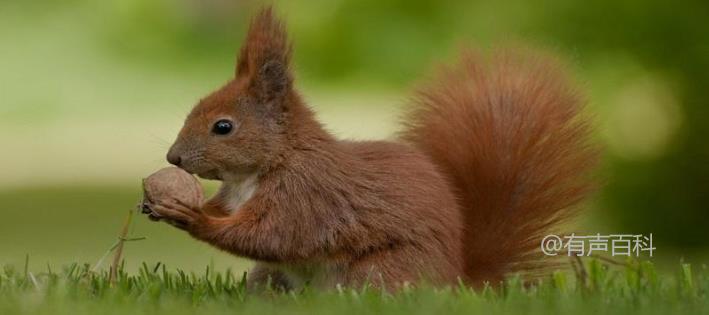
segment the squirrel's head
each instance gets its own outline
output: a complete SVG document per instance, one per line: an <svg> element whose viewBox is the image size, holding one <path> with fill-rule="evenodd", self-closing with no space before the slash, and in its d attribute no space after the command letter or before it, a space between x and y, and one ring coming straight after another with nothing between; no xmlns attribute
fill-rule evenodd
<svg viewBox="0 0 709 315"><path fill-rule="evenodd" d="M255 171L272 163L283 154L287 147L289 134L289 125L294 115L301 111L303 106L292 86L293 77L290 69L291 49L283 23L274 17L272 9L268 8L261 11L253 20L239 55L234 79L199 102L188 116L175 142L170 149L166 157L169 162L201 177L211 179L224 179L230 176Z"/></svg>

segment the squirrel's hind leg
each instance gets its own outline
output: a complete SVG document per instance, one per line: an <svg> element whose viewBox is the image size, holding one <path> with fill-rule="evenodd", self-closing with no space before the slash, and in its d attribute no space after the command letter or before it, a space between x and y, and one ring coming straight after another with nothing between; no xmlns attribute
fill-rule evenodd
<svg viewBox="0 0 709 315"><path fill-rule="evenodd" d="M247 288L248 292L256 293L266 291L264 290L272 289L285 292L289 291L294 288L284 273L263 263L257 263L248 273L247 278Z"/></svg>

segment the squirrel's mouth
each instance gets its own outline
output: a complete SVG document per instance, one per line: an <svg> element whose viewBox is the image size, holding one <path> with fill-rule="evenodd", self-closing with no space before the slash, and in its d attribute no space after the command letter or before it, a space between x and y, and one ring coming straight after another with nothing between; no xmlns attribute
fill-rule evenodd
<svg viewBox="0 0 709 315"><path fill-rule="evenodd" d="M193 163L182 163L184 164L178 165L178 167L191 174L199 177L204 179L213 180L222 180L221 173L218 168L208 165L200 164L202 165L196 165Z"/></svg>
<svg viewBox="0 0 709 315"><path fill-rule="evenodd" d="M212 170L197 172L196 175L201 178L211 180L222 180L222 178L220 174L216 169L212 169Z"/></svg>

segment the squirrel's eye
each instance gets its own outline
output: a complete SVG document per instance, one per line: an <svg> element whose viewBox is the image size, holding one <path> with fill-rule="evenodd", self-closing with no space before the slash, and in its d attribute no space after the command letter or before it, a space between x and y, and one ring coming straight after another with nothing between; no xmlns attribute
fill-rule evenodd
<svg viewBox="0 0 709 315"><path fill-rule="evenodd" d="M223 119L218 121L213 125L212 132L215 134L220 135L224 135L229 133L233 128L233 123L229 120Z"/></svg>

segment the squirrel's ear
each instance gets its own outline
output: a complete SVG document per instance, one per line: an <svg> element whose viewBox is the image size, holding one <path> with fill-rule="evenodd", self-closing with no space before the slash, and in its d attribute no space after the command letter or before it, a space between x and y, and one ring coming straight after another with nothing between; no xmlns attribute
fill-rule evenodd
<svg viewBox="0 0 709 315"><path fill-rule="evenodd" d="M284 24L274 16L272 8L268 7L258 13L251 22L249 30L239 55L236 70L237 79L245 78L249 83L249 90L259 97L269 100L281 97L291 89L292 81L292 75L290 69L290 62L292 47L288 39Z"/></svg>

